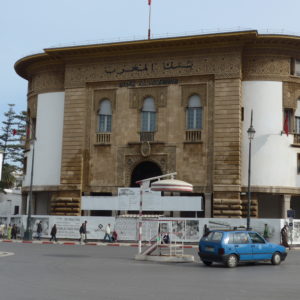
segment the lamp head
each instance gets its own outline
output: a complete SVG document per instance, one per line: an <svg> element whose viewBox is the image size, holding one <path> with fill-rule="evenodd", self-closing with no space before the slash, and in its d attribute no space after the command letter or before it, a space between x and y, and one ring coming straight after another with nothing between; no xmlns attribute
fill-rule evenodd
<svg viewBox="0 0 300 300"><path fill-rule="evenodd" d="M252 123L251 125L247 131L249 140L252 140L253 139L256 132L253 126L252 127Z"/></svg>

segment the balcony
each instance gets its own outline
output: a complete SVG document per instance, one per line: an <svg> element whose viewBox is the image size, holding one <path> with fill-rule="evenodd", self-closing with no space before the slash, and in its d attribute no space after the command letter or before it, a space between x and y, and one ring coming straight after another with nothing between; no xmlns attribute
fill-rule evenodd
<svg viewBox="0 0 300 300"><path fill-rule="evenodd" d="M109 145L111 142L111 133L107 133L99 132L100 133L96 133L96 145Z"/></svg>
<svg viewBox="0 0 300 300"><path fill-rule="evenodd" d="M186 142L193 142L191 143L201 142L201 130L186 130L185 139Z"/></svg>
<svg viewBox="0 0 300 300"><path fill-rule="evenodd" d="M155 132L140 132L140 142L153 142L154 140L154 136Z"/></svg>
<svg viewBox="0 0 300 300"><path fill-rule="evenodd" d="M293 144L300 145L300 134L298 133L294 133L294 139Z"/></svg>

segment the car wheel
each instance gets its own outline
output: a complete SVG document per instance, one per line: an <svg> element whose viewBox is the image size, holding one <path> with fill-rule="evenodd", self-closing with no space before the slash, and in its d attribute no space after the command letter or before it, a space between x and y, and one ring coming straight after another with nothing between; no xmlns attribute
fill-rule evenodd
<svg viewBox="0 0 300 300"><path fill-rule="evenodd" d="M237 266L238 262L238 257L236 255L232 254L230 255L229 255L226 262L226 266L230 268L233 268Z"/></svg>
<svg viewBox="0 0 300 300"><path fill-rule="evenodd" d="M204 260L202 261L204 265L205 264L207 266L211 266L212 264L212 262L210 261L206 261Z"/></svg>
<svg viewBox="0 0 300 300"><path fill-rule="evenodd" d="M281 257L280 253L276 252L275 252L272 257L271 261L273 265L279 265L281 262Z"/></svg>

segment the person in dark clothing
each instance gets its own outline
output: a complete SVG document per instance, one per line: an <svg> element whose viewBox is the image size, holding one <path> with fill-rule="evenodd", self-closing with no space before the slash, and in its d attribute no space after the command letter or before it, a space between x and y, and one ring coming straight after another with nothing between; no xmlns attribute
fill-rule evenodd
<svg viewBox="0 0 300 300"><path fill-rule="evenodd" d="M118 237L118 235L116 231L114 230L112 234L112 241L115 242L117 241Z"/></svg>
<svg viewBox="0 0 300 300"><path fill-rule="evenodd" d="M288 227L289 226L285 225L284 226L281 230L281 237L282 245L285 247L290 249L290 245L288 243Z"/></svg>
<svg viewBox="0 0 300 300"><path fill-rule="evenodd" d="M85 238L84 242L87 243L87 222L85 219L84 226L84 238Z"/></svg>
<svg viewBox="0 0 300 300"><path fill-rule="evenodd" d="M205 224L203 230L203 237L206 237L208 235L210 231L207 225L208 224Z"/></svg>
<svg viewBox="0 0 300 300"><path fill-rule="evenodd" d="M13 224L12 230L11 233L12 239L17 239L17 228L16 224Z"/></svg>
<svg viewBox="0 0 300 300"><path fill-rule="evenodd" d="M51 234L50 232L51 236L50 241L55 240L53 241L57 242L56 233L57 235L57 229L56 224L54 224L51 230Z"/></svg>
<svg viewBox="0 0 300 300"><path fill-rule="evenodd" d="M170 238L168 233L165 233L163 236L163 243L168 244L170 243Z"/></svg>
<svg viewBox="0 0 300 300"><path fill-rule="evenodd" d="M40 221L37 226L37 239L40 240L41 240L42 230L42 222Z"/></svg>
<svg viewBox="0 0 300 300"><path fill-rule="evenodd" d="M85 235L85 223L82 223L82 224L79 230L80 236L80 240L79 238L80 243L83 243Z"/></svg>

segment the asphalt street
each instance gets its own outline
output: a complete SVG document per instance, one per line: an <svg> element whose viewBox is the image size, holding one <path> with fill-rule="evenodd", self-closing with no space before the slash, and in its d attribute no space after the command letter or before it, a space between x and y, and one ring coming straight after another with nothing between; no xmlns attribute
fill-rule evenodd
<svg viewBox="0 0 300 300"><path fill-rule="evenodd" d="M281 299L298 300L300 296L300 250L290 250L286 261L279 266L274 266L270 264L243 265L233 269L229 269L216 264L211 267L207 267L201 264L197 258L196 249L186 249L186 254L195 254L196 262L192 263L159 263L136 261L132 258L137 252L137 248L129 247L50 245L13 243L0 243L0 251L13 252L14 255L0 257L0 300L95 300L124 300L151 299L176 300L189 299L217 300L270 299L274 300Z"/></svg>

